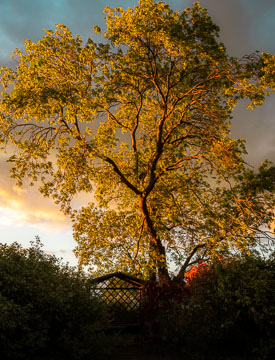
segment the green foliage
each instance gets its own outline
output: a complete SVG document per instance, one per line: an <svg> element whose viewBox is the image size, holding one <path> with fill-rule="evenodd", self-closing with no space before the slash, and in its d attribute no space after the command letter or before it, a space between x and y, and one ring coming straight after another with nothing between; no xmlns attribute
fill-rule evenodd
<svg viewBox="0 0 275 360"><path fill-rule="evenodd" d="M30 249L25 249L16 243L0 246L0 354L2 359L36 359L40 358L79 359L98 358L105 354L105 347L103 329L108 320L105 311L90 295L90 283L82 274L67 266L62 265L55 257L44 254L38 241Z"/></svg>
<svg viewBox="0 0 275 360"><path fill-rule="evenodd" d="M39 180L41 193L54 199L65 213L71 215L77 244L76 253L82 265L96 266L102 272L128 269L132 274L141 274L145 277L169 277L169 257L177 266L181 278L189 264L203 258L212 259L222 252L224 257L236 252L248 252L250 246L255 244L259 230L272 224L274 204L274 167L267 163L257 172L247 170L243 157L246 152L243 139L230 139L230 112L241 99L248 98L251 108L262 104L266 95L274 88L274 55L253 53L240 59L230 57L218 38L219 30L207 13L198 3L180 13L170 9L166 3L149 0L141 0L133 9L106 9L106 44L96 44L90 37L85 45L79 36L74 37L67 27L59 24L55 31L45 31L45 36L36 43L26 41L24 51L15 50L16 69L3 68L1 81L5 90L2 94L0 108L1 143L15 146L18 151L10 159L13 177L21 184L26 178L32 183ZM80 192L90 193L90 203L80 209L72 209L72 198Z"/></svg>

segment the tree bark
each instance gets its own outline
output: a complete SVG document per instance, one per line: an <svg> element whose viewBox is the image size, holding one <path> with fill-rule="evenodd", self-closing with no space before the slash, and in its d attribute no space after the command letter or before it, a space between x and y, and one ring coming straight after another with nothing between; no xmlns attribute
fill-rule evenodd
<svg viewBox="0 0 275 360"><path fill-rule="evenodd" d="M153 266L151 277L152 280L155 280L158 275L159 280L164 279L170 279L167 266L166 253L165 247L162 244L160 239L157 235L157 233L154 227L147 204L146 194L142 194L139 196L140 202L140 208L144 219L144 223L150 235L150 259L149 259Z"/></svg>

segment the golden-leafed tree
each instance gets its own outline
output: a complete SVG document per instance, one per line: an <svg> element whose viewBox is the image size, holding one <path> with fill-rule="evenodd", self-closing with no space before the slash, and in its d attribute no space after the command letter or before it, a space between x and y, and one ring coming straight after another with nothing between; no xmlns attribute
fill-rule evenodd
<svg viewBox="0 0 275 360"><path fill-rule="evenodd" d="M18 150L9 160L13 165L12 174L21 184L24 178L41 182L40 191L60 204L61 210L72 217L75 238L78 244L75 251L82 265L92 265L102 271L125 270L148 277L169 277L170 260L178 269L178 277L183 276L185 270L191 263L212 258L221 254L225 257L235 252L246 252L256 243L261 228L272 223L274 200L274 167L266 161L256 173L247 168L242 156L245 152L244 141L230 138L230 123L231 111L240 99L248 98L252 107L261 105L268 90L274 88L274 55L256 53L239 59L229 57L224 46L218 39L219 29L198 3L180 13L172 10L164 3L151 0L140 0L135 9L106 9L107 29L105 33L106 42L97 44L90 38L85 45L79 36L74 37L67 27L58 24L56 31L47 31L44 37L36 43L26 41L24 51L13 52L18 64L15 69L2 68L2 83L6 91L2 94L1 115L2 143L15 145ZM71 202L74 196L85 191L92 202L80 209L72 209Z"/></svg>

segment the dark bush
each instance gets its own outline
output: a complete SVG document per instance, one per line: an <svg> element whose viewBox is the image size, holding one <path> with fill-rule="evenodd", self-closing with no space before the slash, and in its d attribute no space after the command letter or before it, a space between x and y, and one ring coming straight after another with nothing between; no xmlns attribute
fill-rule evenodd
<svg viewBox="0 0 275 360"><path fill-rule="evenodd" d="M16 243L9 245L0 245L0 359L7 359L83 359L99 358L105 354L106 347L104 342L103 329L107 321L107 315L104 309L91 297L89 280L82 274L66 265L62 265L56 257L47 255L41 250L41 245L38 240L30 249L24 249Z"/></svg>
<svg viewBox="0 0 275 360"><path fill-rule="evenodd" d="M208 350L222 354L242 355L249 358L272 359L274 355L275 317L275 262L273 257L267 260L257 256L248 256L227 262L218 262L211 266L208 271L203 272L192 279L189 284L191 291L191 296L184 315L184 332L190 346L200 347L202 352Z"/></svg>
<svg viewBox="0 0 275 360"><path fill-rule="evenodd" d="M146 283L142 291L142 303L140 316L143 327L143 339L144 345L148 344L151 351L163 352L163 348L161 345L169 346L169 353L174 346L178 346L182 339L182 320L181 318L183 303L189 300L189 290L183 280L179 282L164 280L160 281L162 282L150 281Z"/></svg>
<svg viewBox="0 0 275 360"><path fill-rule="evenodd" d="M149 285L151 290L146 289L144 306L145 322L150 324L145 329L151 329L151 337L162 346L172 345L192 354L223 356L238 356L249 359L275 359L275 257L271 256L268 260L253 255L226 262L220 261L208 267L203 265L198 271L190 271L193 275L183 283L175 283L171 281L169 286ZM158 286L167 292L165 296L160 292L155 290Z"/></svg>

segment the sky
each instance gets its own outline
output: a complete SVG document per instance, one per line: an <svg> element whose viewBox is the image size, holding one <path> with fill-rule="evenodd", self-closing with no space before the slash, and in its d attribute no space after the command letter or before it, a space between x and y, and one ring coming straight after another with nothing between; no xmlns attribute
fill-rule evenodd
<svg viewBox="0 0 275 360"><path fill-rule="evenodd" d="M54 29L57 22L66 25L75 34L81 35L84 41L90 36L94 26L99 25L104 31L105 23L103 11L106 6L127 8L136 5L138 1L130 0L0 0L0 66L15 66L10 59L11 52L16 48L24 49L24 39L29 39L36 42L43 36L43 29ZM44 245L44 251L53 254L72 265L76 265L77 261L72 251L76 244L73 238L70 220L64 216L50 199L43 198L36 188L30 188L25 185L21 188L17 187L14 180L9 177L9 165L6 161L9 154L0 153L0 242L9 244L16 241L27 247L38 235ZM220 39L225 45L230 55L240 57L256 50L275 54L275 0L201 0L200 5L208 9L211 17L220 28ZM232 138L245 138L248 152L246 161L253 166L257 167L263 160L268 159L275 162L275 95L267 99L263 106L253 111L247 110L244 103L239 105L233 114L232 127ZM181 11L191 5L193 1L185 0L166 0L172 9ZM83 201L87 202L87 196L77 199L79 205Z"/></svg>

